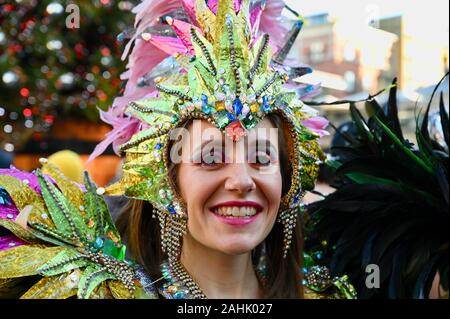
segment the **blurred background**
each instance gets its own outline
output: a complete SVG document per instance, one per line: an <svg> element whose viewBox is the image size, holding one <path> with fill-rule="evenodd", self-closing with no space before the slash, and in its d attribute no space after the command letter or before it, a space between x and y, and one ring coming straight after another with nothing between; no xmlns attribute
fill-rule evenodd
<svg viewBox="0 0 450 319"><path fill-rule="evenodd" d="M39 166L38 159L62 150L70 150L79 155L78 160L66 154L60 162L71 161L84 164L88 156L111 127L99 121L98 109L106 109L123 88L120 76L127 63L119 59L125 44L120 34L133 24L132 8L141 1L93 0L70 1L56 0L0 0L0 168L12 164L20 169L31 170ZM449 0L344 0L340 1L322 0L285 0L289 6L304 16L305 24L289 56L313 67L314 72L302 78L302 82L321 85L321 92L311 100L329 102L343 99L356 100L363 99L390 85L393 79L397 77L400 118L407 137L414 142L415 120L421 107L425 106L435 85L448 70L449 42ZM116 175L120 159L109 149L86 167L97 184L104 185ZM348 105L318 106L323 115L337 127L349 120ZM79 28L69 29L65 25L71 12L65 12L70 3L76 3L80 10ZM330 135L322 140L323 149L328 150L334 133L329 128ZM448 78L441 87L448 103ZM378 97L379 104L387 102L387 93ZM431 110L437 109L437 98ZM363 104L357 104L359 108L363 111Z"/></svg>
<svg viewBox="0 0 450 319"><path fill-rule="evenodd" d="M123 84L119 75L125 71L126 62L120 59L125 44L119 34L133 26L134 16L130 10L141 1L91 0L72 1L60 0L16 0L8 1L0 0L0 166L7 167L11 161L18 169L31 170L39 166L39 157L47 157L61 150L70 150L75 153L66 152L58 153L58 163L69 162L68 167L80 167L79 162L84 164L97 143L101 141L111 126L101 123L99 116L99 109L106 110L111 104L115 96L121 94ZM92 177L99 185L103 185L115 175L119 160L110 147L104 154L86 167ZM70 3L75 3L77 7L70 7ZM68 29L68 24L75 27Z"/></svg>
<svg viewBox="0 0 450 319"><path fill-rule="evenodd" d="M313 84L321 83L321 93L312 100L330 102L338 100L358 100L366 98L391 84L393 79L397 77L399 116L407 138L414 143L415 120L419 110L426 105L435 86L449 69L449 0L432 0L428 1L414 0L347 0L337 1L321 0L309 1L285 0L289 6L304 16L305 20L304 27L291 53L291 58L296 58L312 67L314 72L302 78L302 82ZM319 106L322 112L336 127L349 120L348 105ZM444 93L444 99L448 102L448 77L440 88ZM377 99L381 106L387 102L388 94L382 94ZM332 135L322 141L323 148L328 149ZM438 94L432 106L432 112L438 109ZM358 106L363 113L363 103L358 103Z"/></svg>

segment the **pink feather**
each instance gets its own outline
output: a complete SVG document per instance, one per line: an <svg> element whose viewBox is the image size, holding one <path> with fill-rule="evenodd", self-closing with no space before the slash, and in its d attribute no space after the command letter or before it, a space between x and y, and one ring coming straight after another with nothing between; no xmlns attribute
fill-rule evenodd
<svg viewBox="0 0 450 319"><path fill-rule="evenodd" d="M139 38L136 42L135 48L130 56L128 65L127 66L128 71L122 75L122 79L127 80L136 85L140 77L141 77L147 73L163 60L168 57L167 53L161 50L151 42L147 42ZM128 77L124 76L128 74Z"/></svg>
<svg viewBox="0 0 450 319"><path fill-rule="evenodd" d="M195 1L191 0L181 0L184 10L188 15L192 23L198 26L196 15L195 5Z"/></svg>
<svg viewBox="0 0 450 319"><path fill-rule="evenodd" d="M255 40L257 37L259 29L261 17L263 11L263 7L260 5L257 6L251 10L250 15L250 22L252 33L253 40Z"/></svg>
<svg viewBox="0 0 450 319"><path fill-rule="evenodd" d="M97 157L105 151L108 146L112 143L114 150L118 155L118 146L123 143L127 142L133 135L139 131L140 122L138 119L125 117L121 117L115 119L113 123L114 127L107 135L106 133L106 138L100 143L96 147L88 159L88 163Z"/></svg>
<svg viewBox="0 0 450 319"><path fill-rule="evenodd" d="M150 91L148 87L144 88L130 89L130 93L126 96L116 98L114 102L117 106L109 108L107 112L100 110L100 116L102 121L109 124L113 127L111 131L107 133L105 139L97 145L91 154L88 159L88 163L103 153L110 144L113 144L113 148L116 154L119 154L118 149L120 145L126 143L130 138L144 127L143 123L138 119L124 114L126 108L129 102L146 98L156 97L158 93L155 89Z"/></svg>
<svg viewBox="0 0 450 319"><path fill-rule="evenodd" d="M150 71L167 57L175 53L186 53L187 49L180 39L169 37L153 36L148 42L141 39L137 40L134 50L130 56L127 68L128 70L121 75L121 80L128 80L127 86L124 93L125 96L130 95L129 90L137 86L139 79Z"/></svg>
<svg viewBox="0 0 450 319"><path fill-rule="evenodd" d="M132 12L136 14L134 25L136 29L136 32L132 39L128 42L125 48L124 52L122 56L122 60L125 60L134 42L145 29L158 23L158 18L169 13L175 9L179 8L180 4L180 0L145 0L135 7Z"/></svg>
<svg viewBox="0 0 450 319"><path fill-rule="evenodd" d="M322 117L318 116L312 118L306 119L301 121L304 126L310 130L318 134L322 137L326 135L327 135L331 134L324 129L328 126L329 121Z"/></svg>
<svg viewBox="0 0 450 319"><path fill-rule="evenodd" d="M216 15L217 14L218 4L218 0L212 0L208 1L208 6L212 12Z"/></svg>
<svg viewBox="0 0 450 319"><path fill-rule="evenodd" d="M192 29L190 28L195 28L202 35L202 31L198 28L193 25L186 22L180 20L174 19L172 24L171 25L172 28L186 48L188 49L189 53L189 54L194 55L195 53L192 43L190 30Z"/></svg>
<svg viewBox="0 0 450 319"><path fill-rule="evenodd" d="M288 33L288 29L283 23L281 14L283 9L285 5L284 1L280 0L267 0L265 8L262 13L260 19L260 27L259 31L263 33L268 33L271 37L272 42L278 50L284 43L284 37L279 35L285 35Z"/></svg>
<svg viewBox="0 0 450 319"><path fill-rule="evenodd" d="M130 102L138 100L149 97L149 95L153 93L154 88L150 87L140 87L136 84L135 84L128 82L125 90L123 96L119 97L116 97L113 103L114 107L124 111L126 107Z"/></svg>
<svg viewBox="0 0 450 319"><path fill-rule="evenodd" d="M171 37L159 36L152 36L148 42L152 43L155 47L164 52L169 56L177 53L182 54L188 54L187 49L183 42L180 38Z"/></svg>

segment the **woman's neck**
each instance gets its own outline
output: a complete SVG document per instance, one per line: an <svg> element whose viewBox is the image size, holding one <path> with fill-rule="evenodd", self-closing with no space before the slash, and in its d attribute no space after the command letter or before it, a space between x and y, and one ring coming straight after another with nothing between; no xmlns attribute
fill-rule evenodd
<svg viewBox="0 0 450 319"><path fill-rule="evenodd" d="M262 287L257 278L252 262L250 252L242 255L227 255L204 246L187 236L183 242L181 257L181 262L187 271L208 298L217 299L232 299L236 298L247 299L251 299L262 298Z"/></svg>

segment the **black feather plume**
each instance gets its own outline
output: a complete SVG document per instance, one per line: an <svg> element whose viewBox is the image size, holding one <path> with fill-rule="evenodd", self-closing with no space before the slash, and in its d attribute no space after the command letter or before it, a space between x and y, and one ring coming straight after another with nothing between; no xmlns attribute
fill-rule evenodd
<svg viewBox="0 0 450 319"><path fill-rule="evenodd" d="M421 123L417 123L416 135L418 148L405 140L400 125L396 100L396 80L394 80L385 109L381 108L375 100L366 101L367 119L350 103L350 113L357 133L346 137L346 145L332 148L333 155L337 155L339 162L333 161L337 190L320 201L308 205L305 214L309 222L305 225L305 246L310 256L320 256L315 262L328 265L335 273L347 273L358 292L360 298L428 298L434 278L439 274L441 287L448 291L449 199L448 171L449 119L441 93L439 108L446 148L435 141L429 132L428 117L431 101L427 107ZM367 288L366 283L366 266L376 264L380 270L380 288Z"/></svg>

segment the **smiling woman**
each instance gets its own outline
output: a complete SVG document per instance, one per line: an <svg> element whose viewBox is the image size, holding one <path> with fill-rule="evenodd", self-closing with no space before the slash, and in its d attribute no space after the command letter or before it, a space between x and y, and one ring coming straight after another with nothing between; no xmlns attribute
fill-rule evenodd
<svg viewBox="0 0 450 319"><path fill-rule="evenodd" d="M184 235L181 253L181 262L208 297L223 298L238 298L275 297L296 298L302 295L301 287L302 251L301 245L302 239L300 227L296 227L292 247L286 259L282 258L281 244L283 236L282 224L276 222L282 196L286 195L290 187L292 173L289 165L284 132L281 117L275 114L270 114L258 124L246 138L226 146L228 138L218 129L206 121L201 121L199 135L193 134L194 128L193 121L185 124L189 138L184 140L182 152L182 163L170 166L169 170L172 180L181 196L188 213L188 232ZM158 225L150 221L152 207L134 199L124 210L117 223L128 239L128 247L150 271L152 278L160 278L163 256L156 247L160 247ZM202 139L208 130L213 134L212 145L218 146L212 152L196 149L194 145L204 146ZM279 133L273 142L273 127ZM189 154L183 150L192 150Z"/></svg>
<svg viewBox="0 0 450 319"><path fill-rule="evenodd" d="M354 290L344 277L334 277L323 267L304 268L301 227L302 196L313 188L323 156L317 140L323 133L323 119L317 117L317 112L300 102L293 79L311 71L308 67L282 65L304 21L299 16L290 31L281 24L282 1L219 0L147 0L137 7L136 31L125 93L103 117L114 124L114 129L94 153L93 158L112 140L124 156L121 179L106 188L96 188L86 175L85 189L68 182L55 170L50 169L52 180L38 172L39 193L29 197L39 210L31 209L20 193L6 192L21 202L20 221L31 215L33 231L20 238L51 243L50 248L26 247L0 254L0 279L24 276L10 260L30 258L30 248L39 258L28 273L45 275L44 279L27 291L25 297L35 296L39 287L50 293L55 284L66 288L65 294L82 298L94 297L139 298L146 297L189 298L355 298ZM129 197L129 202L122 209L116 230L101 195ZM122 237L129 248L129 255L138 265L126 261L125 247ZM7 187L15 176L0 179L0 185ZM15 232L18 228L16 223L6 223ZM280 34L288 34L287 39L280 39Z"/></svg>

